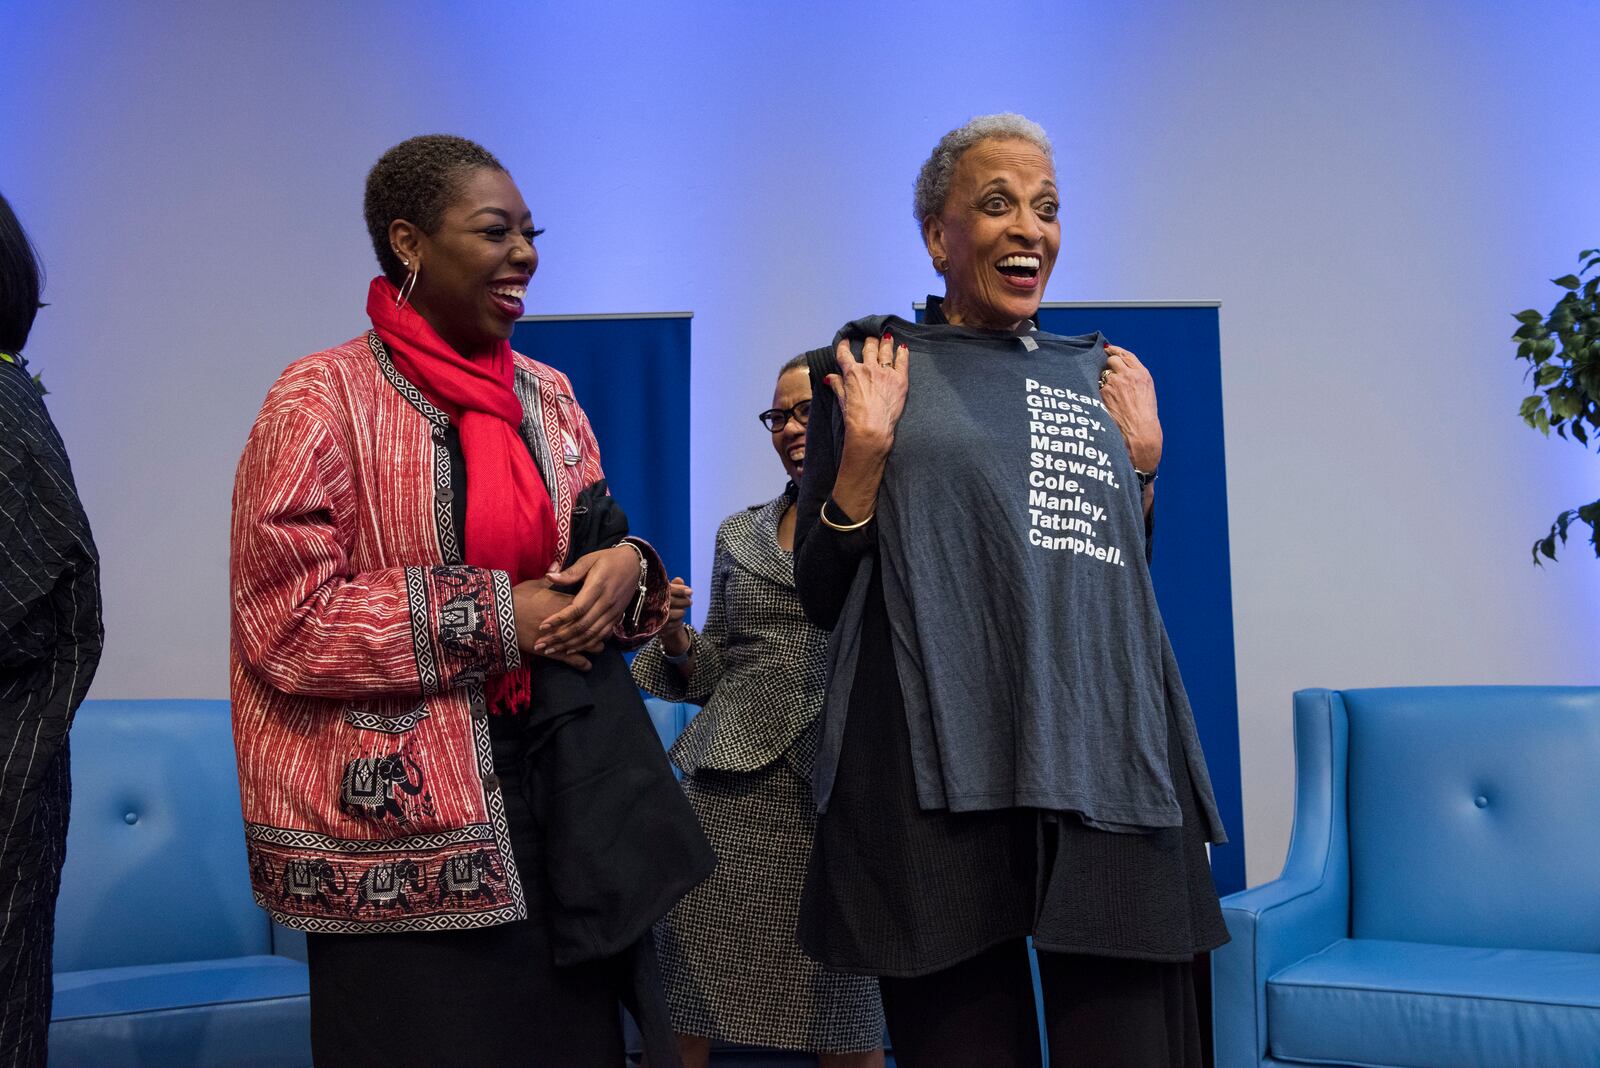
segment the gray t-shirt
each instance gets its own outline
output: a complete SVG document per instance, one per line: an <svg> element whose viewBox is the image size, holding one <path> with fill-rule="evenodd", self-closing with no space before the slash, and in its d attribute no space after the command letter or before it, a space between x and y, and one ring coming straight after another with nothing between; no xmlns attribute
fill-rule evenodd
<svg viewBox="0 0 1600 1068"><path fill-rule="evenodd" d="M1181 824L1168 763L1168 725L1176 726L1215 841L1222 835L1193 721L1150 582L1141 494L1121 434L1100 400L1097 378L1105 362L1103 337L997 333L877 317L850 324L840 335L858 338L890 331L912 349L909 394L877 500L878 563L908 720L919 802L923 808L965 811L1023 806L1076 812L1093 827L1126 832ZM833 682L843 692L854 675L855 643L865 583L860 574L835 634ZM830 696L829 713L845 711L842 692Z"/></svg>

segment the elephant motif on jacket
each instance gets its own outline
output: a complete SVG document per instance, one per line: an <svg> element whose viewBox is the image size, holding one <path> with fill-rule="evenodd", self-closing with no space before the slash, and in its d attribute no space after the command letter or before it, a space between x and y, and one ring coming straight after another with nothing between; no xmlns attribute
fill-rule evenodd
<svg viewBox="0 0 1600 1068"><path fill-rule="evenodd" d="M396 752L382 757L360 757L346 763L341 780L339 806L346 814L358 819L379 820L392 817L401 825L409 823L409 817L399 800L401 793L413 798L424 793L424 772L408 753Z"/></svg>
<svg viewBox="0 0 1600 1068"><path fill-rule="evenodd" d="M441 645L453 655L464 660L476 659L484 644L490 640L489 625L490 615L476 592L469 589L445 600L440 610L439 633ZM451 585L450 579L440 579L440 587L447 592Z"/></svg>
<svg viewBox="0 0 1600 1068"><path fill-rule="evenodd" d="M344 876L327 859L290 859L285 861L282 879L282 900L286 903L293 901L301 904L316 903L321 909L331 911L336 907L336 900L341 906L348 887Z"/></svg>
<svg viewBox="0 0 1600 1068"><path fill-rule="evenodd" d="M262 887L269 886L276 880L277 873L270 859L265 852L257 848L249 848L247 852L249 872L254 885Z"/></svg>
<svg viewBox="0 0 1600 1068"><path fill-rule="evenodd" d="M490 883L504 881L504 873L488 850L479 848L475 852L448 857L443 861L436 877L439 904L444 904L452 894L457 905L481 899L492 905L499 902Z"/></svg>
<svg viewBox="0 0 1600 1068"><path fill-rule="evenodd" d="M377 864L363 871L358 884L358 907L369 905L381 911L397 906L403 911L410 911L412 906L407 893L421 893L425 888L423 875L417 863L411 860L402 860L397 862Z"/></svg>

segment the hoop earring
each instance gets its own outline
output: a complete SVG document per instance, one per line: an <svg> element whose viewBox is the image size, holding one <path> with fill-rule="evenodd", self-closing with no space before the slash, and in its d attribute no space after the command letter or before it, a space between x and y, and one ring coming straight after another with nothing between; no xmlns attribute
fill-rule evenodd
<svg viewBox="0 0 1600 1068"><path fill-rule="evenodd" d="M414 289L417 280L420 274L420 260L416 267L411 268L398 293L395 302L397 308L406 303Z"/></svg>

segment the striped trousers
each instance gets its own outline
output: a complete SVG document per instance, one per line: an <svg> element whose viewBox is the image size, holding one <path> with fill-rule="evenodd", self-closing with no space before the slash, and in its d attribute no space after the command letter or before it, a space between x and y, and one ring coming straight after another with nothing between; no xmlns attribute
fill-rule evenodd
<svg viewBox="0 0 1600 1068"><path fill-rule="evenodd" d="M54 913L64 858L71 794L68 746L64 740L37 789L16 798L0 798L0 828L11 828L0 843L0 1066L7 1068L42 1068L46 1063L47 1035L51 1013Z"/></svg>

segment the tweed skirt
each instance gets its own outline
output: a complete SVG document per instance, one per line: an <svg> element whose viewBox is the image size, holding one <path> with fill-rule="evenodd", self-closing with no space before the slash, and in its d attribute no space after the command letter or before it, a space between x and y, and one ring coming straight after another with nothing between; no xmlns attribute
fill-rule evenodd
<svg viewBox="0 0 1600 1068"><path fill-rule="evenodd" d="M784 759L756 772L701 771L685 779L684 790L719 858L715 873L686 895L656 927L658 955L673 1026L677 1032L738 1044L823 1053L862 1052L880 1047L884 1024L877 979L828 971L803 953L796 938L800 896L816 820L809 786Z"/></svg>

